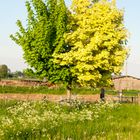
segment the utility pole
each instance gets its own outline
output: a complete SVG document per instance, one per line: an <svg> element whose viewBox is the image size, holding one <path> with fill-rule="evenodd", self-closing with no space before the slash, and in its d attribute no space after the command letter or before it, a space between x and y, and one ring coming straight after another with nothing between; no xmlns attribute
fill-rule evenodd
<svg viewBox="0 0 140 140"><path fill-rule="evenodd" d="M127 70L129 69L127 69L128 63L126 58L125 69L125 76L128 76Z"/></svg>
<svg viewBox="0 0 140 140"><path fill-rule="evenodd" d="M130 54L129 53L128 51L128 54L127 56L125 66L126 64L125 69L125 75L126 77L127 78L129 78L126 76L128 76L128 59ZM126 78L126 87L127 91L129 89L128 84L128 79L127 80ZM130 46L128 46L128 50L129 52L130 50Z"/></svg>
<svg viewBox="0 0 140 140"><path fill-rule="evenodd" d="M129 52L128 52L127 58L126 57L125 68L125 76L128 76L128 59L130 54L129 53ZM130 46L128 46L128 50L129 51L131 50L130 49Z"/></svg>

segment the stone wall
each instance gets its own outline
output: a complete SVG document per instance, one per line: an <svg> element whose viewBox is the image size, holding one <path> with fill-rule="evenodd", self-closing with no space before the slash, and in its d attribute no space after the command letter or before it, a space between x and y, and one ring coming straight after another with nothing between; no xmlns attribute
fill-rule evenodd
<svg viewBox="0 0 140 140"><path fill-rule="evenodd" d="M34 81L36 80L0 80L0 85L3 86L23 86L27 87L34 86L46 86L51 87L55 85L52 84L47 82L43 82L38 80Z"/></svg>

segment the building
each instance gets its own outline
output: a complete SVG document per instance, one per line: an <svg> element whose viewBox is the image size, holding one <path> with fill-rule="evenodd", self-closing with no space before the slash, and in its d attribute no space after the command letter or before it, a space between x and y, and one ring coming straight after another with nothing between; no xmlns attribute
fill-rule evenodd
<svg viewBox="0 0 140 140"><path fill-rule="evenodd" d="M122 89L131 90L140 90L140 79L132 76L120 76L118 77L114 77L113 80L114 86L116 90L124 90Z"/></svg>

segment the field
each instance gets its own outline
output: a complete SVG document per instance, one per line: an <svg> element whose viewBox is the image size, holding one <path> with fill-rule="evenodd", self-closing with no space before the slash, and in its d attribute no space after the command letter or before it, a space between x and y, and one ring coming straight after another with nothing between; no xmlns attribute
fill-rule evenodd
<svg viewBox="0 0 140 140"><path fill-rule="evenodd" d="M74 87L72 90L73 95L78 96L77 100L73 100L65 102L50 102L48 99L49 96L53 97L57 97L57 101L61 97L65 97L66 93L66 89L64 87L56 88L50 88L46 86L32 86L28 87L14 86L5 86L0 85L0 92L1 98L4 94L4 100L0 100L0 140L139 140L140 134L140 104L125 103L121 103L115 102L109 100L105 102L99 102L99 97L100 89L88 88L82 88ZM117 91L111 89L106 89L105 95L109 97L118 95ZM123 91L123 96L138 96L138 91ZM78 100L79 98L83 99L83 96L87 97L83 100ZM87 102L89 99L97 102ZM15 96L15 98L7 98L11 96ZM31 95L31 100L26 100L30 97ZM98 101L94 100L98 96ZM23 100L17 101L22 98Z"/></svg>
<svg viewBox="0 0 140 140"><path fill-rule="evenodd" d="M0 100L0 139L5 140L139 140L140 134L140 106L137 104L122 104L110 102L102 102L92 103L76 101L57 103L53 103L46 101L16 101Z"/></svg>

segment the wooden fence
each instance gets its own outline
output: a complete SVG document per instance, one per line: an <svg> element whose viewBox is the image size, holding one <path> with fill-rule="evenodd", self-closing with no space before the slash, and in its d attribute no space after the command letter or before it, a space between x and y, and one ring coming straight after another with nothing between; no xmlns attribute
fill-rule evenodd
<svg viewBox="0 0 140 140"><path fill-rule="evenodd" d="M123 103L140 103L140 97L138 96L113 96L113 101L115 101Z"/></svg>

